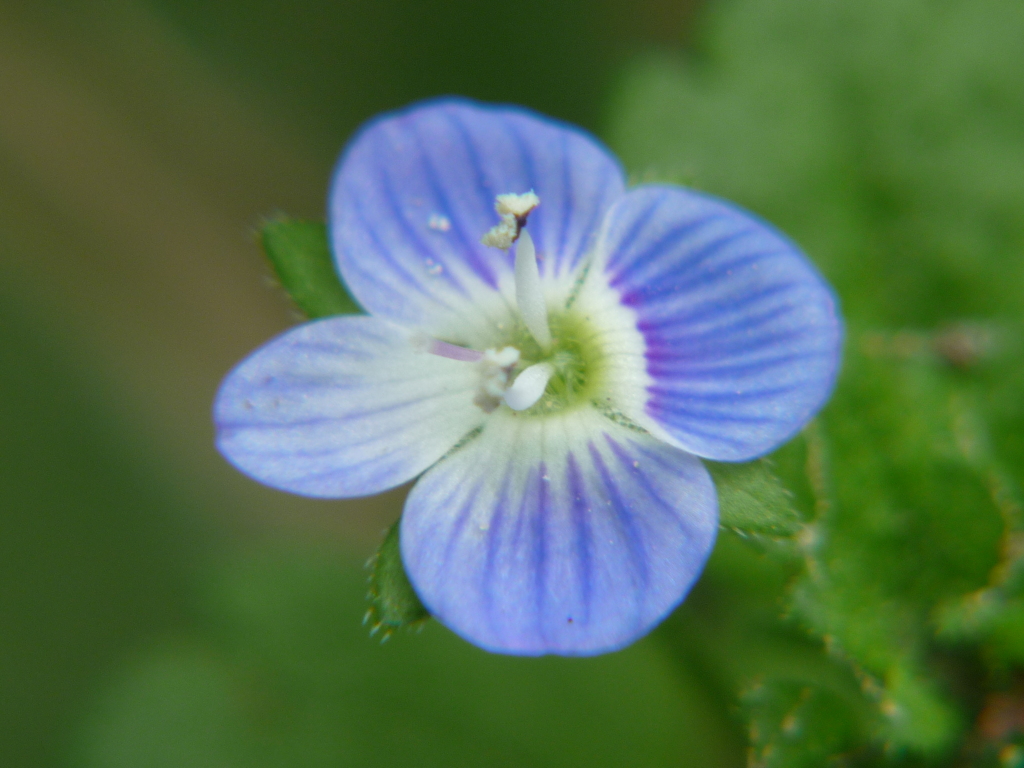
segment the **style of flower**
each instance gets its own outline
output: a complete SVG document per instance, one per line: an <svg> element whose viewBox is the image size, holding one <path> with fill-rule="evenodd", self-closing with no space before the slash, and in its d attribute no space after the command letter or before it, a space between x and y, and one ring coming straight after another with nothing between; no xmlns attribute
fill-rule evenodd
<svg viewBox="0 0 1024 768"><path fill-rule="evenodd" d="M400 523L400 548L408 577L425 605L443 624L482 648L504 653L586 655L617 649L645 634L682 600L705 565L717 532L716 490L699 458L741 462L763 455L794 435L826 401L839 365L841 329L832 292L798 249L771 227L724 201L676 186L643 185L627 190L621 169L609 152L581 130L517 108L441 99L380 117L363 128L345 151L333 179L329 204L330 237L337 267L347 287L369 314L321 319L290 330L257 351L227 376L215 404L218 448L241 471L275 488L315 497L338 498L375 494L419 477L409 494Z"/></svg>

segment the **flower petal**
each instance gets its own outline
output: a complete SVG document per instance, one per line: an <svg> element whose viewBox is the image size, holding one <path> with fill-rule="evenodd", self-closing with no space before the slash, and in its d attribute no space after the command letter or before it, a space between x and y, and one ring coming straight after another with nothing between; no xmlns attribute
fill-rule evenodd
<svg viewBox="0 0 1024 768"><path fill-rule="evenodd" d="M339 317L304 324L271 341L240 364L223 382L214 406L218 448L240 470L258 480L279 489L310 496L335 498L368 495L392 488L420 474L481 423L484 413L471 403L480 381L477 365L418 351L407 330L372 317Z"/></svg>
<svg viewBox="0 0 1024 768"><path fill-rule="evenodd" d="M500 290L511 303L513 254L482 246L480 238L500 220L493 207L497 194L535 190L542 203L529 217L529 227L542 261L542 276L558 276L571 283L571 273L591 246L605 212L624 192L623 176L615 159L589 135L578 129L519 108L481 105L464 100L445 99L417 105L373 120L354 138L340 161L332 185L329 204L332 246L343 278L357 300L370 312L447 337L454 332L463 341L469 325L506 322L509 308L493 301L493 290Z"/></svg>
<svg viewBox="0 0 1024 768"><path fill-rule="evenodd" d="M608 285L618 293L623 306L632 309L637 327L644 339L647 377L639 408L623 409L644 427L686 451L717 460L744 461L768 452L798 431L824 403L830 392L840 363L842 332L832 291L798 248L769 226L735 207L707 196L675 187L647 186L634 189L610 211L598 250Z"/></svg>
<svg viewBox="0 0 1024 768"><path fill-rule="evenodd" d="M402 557L411 581L427 607L446 625L475 644L494 651L527 655L545 654L588 655L620 648L646 633L681 601L704 566L717 530L717 502L710 478L698 459L642 433L619 425L589 408L552 416L523 417L502 409L491 416L480 436L433 467L412 489L401 522Z"/></svg>

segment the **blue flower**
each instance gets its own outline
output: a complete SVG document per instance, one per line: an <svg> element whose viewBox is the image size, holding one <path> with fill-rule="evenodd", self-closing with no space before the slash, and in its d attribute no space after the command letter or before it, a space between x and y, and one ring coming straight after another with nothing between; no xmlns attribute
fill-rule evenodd
<svg viewBox="0 0 1024 768"><path fill-rule="evenodd" d="M239 365L223 383L215 405L218 447L237 468L272 487L315 497L338 498L372 495L417 478L401 517L401 553L409 578L428 609L446 626L482 648L505 653L586 655L617 649L645 634L683 599L705 564L718 530L716 491L700 459L741 462L763 455L794 435L824 403L839 365L841 329L832 292L798 249L771 227L724 201L672 185L643 185L627 190L619 164L594 138L570 126L518 109L442 99L380 117L359 131L339 162L329 198L330 235L338 269L350 291L370 314L310 321L274 339Z"/></svg>

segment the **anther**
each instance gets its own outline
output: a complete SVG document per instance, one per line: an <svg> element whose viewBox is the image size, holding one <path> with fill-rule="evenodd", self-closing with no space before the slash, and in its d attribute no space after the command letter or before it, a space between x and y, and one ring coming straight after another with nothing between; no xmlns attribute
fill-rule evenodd
<svg viewBox="0 0 1024 768"><path fill-rule="evenodd" d="M480 384L473 402L488 414L496 409L500 404L508 385L508 380L512 370L521 357L518 349L509 346L501 349L489 349L484 352L479 363L480 377Z"/></svg>
<svg viewBox="0 0 1024 768"><path fill-rule="evenodd" d="M495 204L496 211L501 218L501 222L486 233L480 242L487 246L508 250L519 237L522 230L526 224L529 213L541 203L538 197L532 190L523 194L502 194L497 196Z"/></svg>

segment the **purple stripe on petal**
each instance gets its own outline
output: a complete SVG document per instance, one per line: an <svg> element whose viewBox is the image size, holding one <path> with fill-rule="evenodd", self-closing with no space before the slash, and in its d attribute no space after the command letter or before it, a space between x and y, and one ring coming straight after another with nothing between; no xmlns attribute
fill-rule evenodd
<svg viewBox="0 0 1024 768"><path fill-rule="evenodd" d="M622 472L631 472L649 497L657 503L652 507L661 511L673 509L672 501L662 496L662 494L653 484L649 473L636 471L640 468L634 464L654 462L661 472L677 472L679 467L672 461L667 460L661 451L646 450L646 446L630 441L629 450L621 443L606 434L604 438L618 462L617 471ZM702 536L698 526L694 529L688 517L675 515L666 515L666 519L678 527L682 535L689 540L699 541Z"/></svg>
<svg viewBox="0 0 1024 768"><path fill-rule="evenodd" d="M240 364L223 382L214 406L218 448L240 470L273 487L305 495L334 498L367 495L399 485L425 470L482 421L483 414L472 402L479 381L474 365L416 351L410 342L408 332L385 321L366 316L331 318L302 325L273 340Z"/></svg>
<svg viewBox="0 0 1024 768"><path fill-rule="evenodd" d="M574 202L573 188L570 165L570 155L568 145L568 136L564 133L560 138L561 142L562 162L562 186L564 197L564 204L568 210L572 210ZM560 224L556 253L565 253L567 249L567 240L568 228L563 218ZM600 209L596 207L592 212L592 217L599 215ZM587 226L592 226L589 222Z"/></svg>
<svg viewBox="0 0 1024 768"><path fill-rule="evenodd" d="M392 280L397 279L406 291L413 291L426 294L428 289L422 282L415 278L387 255L387 248L374 231L368 230L365 234L370 243L372 248L382 254L381 261L387 265L392 274ZM363 265L356 264L352 271L354 276L357 273L367 278L371 277L373 272ZM352 206L354 215L363 216L363 204L357 196L353 196Z"/></svg>
<svg viewBox="0 0 1024 768"><path fill-rule="evenodd" d="M708 441L718 441L735 450L741 450L747 442L746 436L739 438L730 436L728 430L723 429L718 422L709 421L696 424L692 423L684 424L686 433ZM671 421L671 415L661 404L652 401L647 404L647 413L659 422Z"/></svg>
<svg viewBox="0 0 1024 768"><path fill-rule="evenodd" d="M584 655L620 648L648 631L681 600L702 568L717 529L717 509L712 485L703 467L693 456L618 425L585 408L568 416L531 419L495 412L479 437L432 468L411 491L402 518L401 542L404 563L414 587L432 613L454 631L488 650L527 655L550 653Z"/></svg>
<svg viewBox="0 0 1024 768"><path fill-rule="evenodd" d="M562 272L577 265L592 234L589 229L625 191L616 160L585 132L518 108L487 106L461 100L438 100L390 114L369 123L358 133L340 160L332 186L329 208L331 242L341 274L356 297L371 313L429 330L453 327L473 315L473 304L494 290L499 278L511 276L512 255L482 246L478 240L499 221L493 207L497 193L536 191L542 202L529 224L547 270Z"/></svg>
<svg viewBox="0 0 1024 768"><path fill-rule="evenodd" d="M659 400L660 413L673 419L686 422L704 424L712 422L719 425L727 423L733 423L757 425L773 424L780 420L769 415L747 415L724 409L696 409L683 405L688 399L679 402L680 398L674 398L660 393L664 396Z"/></svg>
<svg viewBox="0 0 1024 768"><path fill-rule="evenodd" d="M512 519L517 525L516 534L513 538L518 538L518 528L522 523L523 516L519 514L513 514L509 508L510 500L509 492L510 474L506 474L500 490L495 496L494 512L490 522L487 540L487 554L484 569L481 580L484 584L492 583L497 553L504 534L506 521ZM493 601L491 592L487 592L485 596L486 610L489 617L493 616Z"/></svg>
<svg viewBox="0 0 1024 768"><path fill-rule="evenodd" d="M724 337L717 345L711 340L701 344L680 344L680 351L689 356L691 360L706 363L726 360L732 362L751 357L758 358L768 353L781 353L798 346L805 340L805 333L797 331L786 333L765 333L753 338L733 337ZM649 370L653 370L655 366L649 364ZM686 382L676 382L681 384Z"/></svg>
<svg viewBox="0 0 1024 768"><path fill-rule="evenodd" d="M842 332L833 294L806 258L791 242L751 215L711 197L674 187L647 186L634 189L609 212L603 250L607 281L635 313L637 326L645 341L649 384L642 418L652 418L661 434L686 451L717 460L748 460L771 450L799 430L828 397L839 366Z"/></svg>
<svg viewBox="0 0 1024 768"><path fill-rule="evenodd" d="M486 259L480 248L479 240L483 233L471 233L467 232L461 216L455 215L457 207L453 205L451 199L445 190L439 173L434 166L434 162L421 134L415 126L412 130L422 160L423 176L437 204L438 210L450 212L452 225L451 229L458 241L458 251L463 254L470 269L481 277L485 284L492 288L497 288L497 281L492 263ZM475 152L470 151L471 163L475 167L478 162ZM479 168L474 167L474 177L479 178ZM470 141L466 149L473 146Z"/></svg>
<svg viewBox="0 0 1024 768"><path fill-rule="evenodd" d="M685 365L685 379L687 383L694 384L706 382L713 384L724 376L731 376L742 379L748 376L755 379L766 368L776 366L791 369L803 361L816 358L816 353L797 353L788 355L779 355L764 357L751 362L737 363L722 363L718 361L702 362L698 363L686 362L687 358L680 356L681 365ZM672 360L673 358L655 358L652 355L651 360ZM671 371L675 373L682 371Z"/></svg>
<svg viewBox="0 0 1024 768"><path fill-rule="evenodd" d="M697 234L709 225L718 221L722 217L709 217L686 222L662 235L653 243L648 244L638 235L632 243L633 249L639 251L639 255L630 262L627 270L623 270L612 284L616 287L624 290L626 297L640 292L645 296L657 295L657 286L649 284L640 278L643 269L660 260L661 252L668 248L675 248L680 251L685 250L679 246L686 242L690 235ZM741 230L722 235L716 240L703 244L694 244L686 250L685 260L680 261L677 266L680 274L686 274L728 245L744 237L749 232Z"/></svg>
<svg viewBox="0 0 1024 768"><path fill-rule="evenodd" d="M504 122L503 126L516 149L520 161L522 178L537 178L537 171L527 142L524 138L515 119Z"/></svg>
<svg viewBox="0 0 1024 768"><path fill-rule="evenodd" d="M639 579L638 591L646 590L649 580L649 576L641 539L636 530L636 524L632 512L622 499L614 481L595 446L592 442L588 447L593 464L604 485L611 508L615 513L622 534L622 538L628 550L634 574Z"/></svg>
<svg viewBox="0 0 1024 768"><path fill-rule="evenodd" d="M537 619L537 632L539 637L546 642L544 621L545 609L547 554L547 522L551 515L547 490L549 479L545 462L541 461L537 469L533 485L536 489L535 508L527 513L528 507L525 503L520 514L528 515L532 522L532 574L534 585L535 615ZM525 497L524 502L529 498Z"/></svg>
<svg viewBox="0 0 1024 768"><path fill-rule="evenodd" d="M390 208L394 221L401 225L402 234L414 252L422 254L433 253L434 247L425 236L426 232L419 229L409 220L409 211L404 209L394 182L386 171L381 174L381 190ZM436 204L432 207L441 211L449 211L450 207L438 188L424 156L422 162L424 167L420 174L421 178L433 194ZM461 281L449 270L442 270L432 275L432 282L440 281L449 285L459 293L468 299L468 292ZM478 269L478 274L485 282L493 287L493 273L486 267L481 264L479 257L471 258L476 254L468 254L469 267ZM429 294L429 283L419 278L420 292ZM394 254L387 260L399 270L401 261ZM383 153L378 152L378 163L382 162ZM422 260L426 266L427 257ZM429 228L429 217L426 224Z"/></svg>
<svg viewBox="0 0 1024 768"><path fill-rule="evenodd" d="M785 306L775 306L760 312L751 311L734 318L726 318L712 326L687 326L669 319L661 323L643 323L644 330L652 330L660 326L664 329L658 336L664 341L672 345L658 348L657 352L649 350L649 358L668 357L678 352L678 345L684 341L717 341L735 334L747 334L751 328L758 328L770 325L771 321L783 319L790 310Z"/></svg>
<svg viewBox="0 0 1024 768"><path fill-rule="evenodd" d="M649 225L657 212L657 206L651 205L643 209L633 212L633 217L626 226L625 231L615 233L616 248L608 254L607 269L611 286L621 291L624 281L628 279L628 271L623 268L623 264L630 265L635 261L637 256L634 245L638 242L639 236ZM679 232L685 232L703 222L687 222L679 226Z"/></svg>
<svg viewBox="0 0 1024 768"><path fill-rule="evenodd" d="M633 304L634 308L640 310L641 321L637 324L643 328L653 329L660 326L664 329L656 338L667 332L691 333L700 327L699 323L710 319L725 320L735 315L741 320L750 320L751 307L768 300L780 300L780 306L790 314L794 311L793 302L784 300L792 294L793 285L781 284L760 287L730 301L725 297L718 296L695 298L684 309L679 307L680 296L675 296L673 301L663 301L648 302L643 300L642 294L638 294L638 298Z"/></svg>
<svg viewBox="0 0 1024 768"><path fill-rule="evenodd" d="M450 564L473 512L484 482L479 481L468 495L456 517L455 522L447 533L447 540L442 561L446 567Z"/></svg>
<svg viewBox="0 0 1024 768"><path fill-rule="evenodd" d="M483 190L495 196L501 193L495 192L484 176L480 150L476 145L466 126L459 117L458 113L447 111L446 116L450 122L454 131L458 134L465 146L469 159L469 167L471 174L471 188Z"/></svg>
<svg viewBox="0 0 1024 768"><path fill-rule="evenodd" d="M667 400L674 396L684 397L691 400L709 403L721 403L724 407L736 403L742 404L743 400L755 400L780 394L787 391L789 387L779 386L779 387L724 393L718 391L702 392L698 390L676 390L662 389L661 392Z"/></svg>
<svg viewBox="0 0 1024 768"><path fill-rule="evenodd" d="M690 291L696 288L715 288L717 283L726 283L732 279L734 271L750 266L755 266L778 254L777 252L754 252L735 257L732 261L716 264L713 272L698 270L702 262L714 252L709 251L698 258L694 258L692 267L685 267L681 265L681 269L693 269L688 278L679 278L670 283L661 283L644 287L627 295L632 296L639 294L643 299L633 299L630 303L635 304L641 301L652 304L660 300L673 301L678 293Z"/></svg>
<svg viewBox="0 0 1024 768"><path fill-rule="evenodd" d="M592 535L587 514L589 501L578 464L574 455L570 452L567 459L567 471L568 489L575 532L576 549L575 554L579 564L579 590L582 598L583 614L575 618L586 622L590 616L592 565Z"/></svg>

